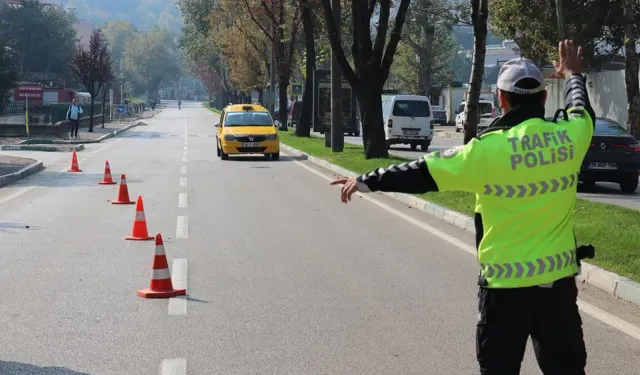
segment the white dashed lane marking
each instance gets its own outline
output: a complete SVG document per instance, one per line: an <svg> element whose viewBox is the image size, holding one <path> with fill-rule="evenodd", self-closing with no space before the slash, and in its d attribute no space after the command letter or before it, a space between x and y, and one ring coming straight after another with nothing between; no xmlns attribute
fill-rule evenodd
<svg viewBox="0 0 640 375"><path fill-rule="evenodd" d="M180 208L187 208L188 206L188 198L187 193L179 193L178 206Z"/></svg>
<svg viewBox="0 0 640 375"><path fill-rule="evenodd" d="M184 215L186 216L178 216L177 220L176 231L176 238L179 239L187 239L188 237L188 216Z"/></svg>
<svg viewBox="0 0 640 375"><path fill-rule="evenodd" d="M187 166L182 166L181 169L181 174L187 174Z"/></svg>
<svg viewBox="0 0 640 375"><path fill-rule="evenodd" d="M181 177L180 178L180 187L187 187L187 177L183 177L185 176Z"/></svg>
<svg viewBox="0 0 640 375"><path fill-rule="evenodd" d="M180 288L187 289L188 281L188 260L184 258L182 259L174 259L172 269L172 283L174 288ZM186 295L179 296L169 299L168 310L168 315L187 315L187 304L188 300Z"/></svg>
<svg viewBox="0 0 640 375"><path fill-rule="evenodd" d="M186 375L187 362L185 358L176 358L172 359L164 359L161 364L159 371L159 375Z"/></svg>

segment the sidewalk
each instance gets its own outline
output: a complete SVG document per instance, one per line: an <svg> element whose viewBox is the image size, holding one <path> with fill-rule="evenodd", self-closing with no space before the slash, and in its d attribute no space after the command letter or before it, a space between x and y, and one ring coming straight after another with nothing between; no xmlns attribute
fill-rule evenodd
<svg viewBox="0 0 640 375"><path fill-rule="evenodd" d="M120 133L126 128L138 123L138 122L155 116L160 111L156 110L157 111L145 111L140 118L121 122L106 122L104 128L102 128L101 120L96 120L94 124L93 132L88 132L88 127L80 127L78 134L80 139L69 139L67 134L60 137L50 137L40 136L36 138L32 138L30 144L39 143L92 143L97 142L106 135L110 134ZM12 137L10 138L0 138L0 145L8 145L25 144L28 138L24 137Z"/></svg>
<svg viewBox="0 0 640 375"><path fill-rule="evenodd" d="M43 169L43 163L33 159L28 158L0 155L0 187L4 186L21 179L27 176L38 172Z"/></svg>

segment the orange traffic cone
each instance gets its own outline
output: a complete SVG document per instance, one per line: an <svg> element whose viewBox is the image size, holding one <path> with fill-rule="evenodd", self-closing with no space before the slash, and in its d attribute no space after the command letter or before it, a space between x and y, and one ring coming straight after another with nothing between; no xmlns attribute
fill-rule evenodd
<svg viewBox="0 0 640 375"><path fill-rule="evenodd" d="M67 171L72 172L79 172L83 171L79 169L79 167L76 153L75 151L73 152L71 168Z"/></svg>
<svg viewBox="0 0 640 375"><path fill-rule="evenodd" d="M147 229L146 221L143 204L142 197L138 195L136 206L136 214L135 219L133 224L132 233L130 236L125 237L126 240L151 240L155 237L149 236Z"/></svg>
<svg viewBox="0 0 640 375"><path fill-rule="evenodd" d="M111 203L114 204L134 204L134 202L130 200L126 181L126 177L124 173L121 176L121 183L120 183L118 196L116 201L112 201Z"/></svg>
<svg viewBox="0 0 640 375"><path fill-rule="evenodd" d="M155 238L155 253L152 268L152 276L149 288L140 290L137 291L137 295L144 298L168 298L186 294L186 289L174 289L171 278L167 260L161 235L157 234Z"/></svg>
<svg viewBox="0 0 640 375"><path fill-rule="evenodd" d="M105 164L105 169L104 174L103 181L100 181L99 184L104 185L109 185L116 184L116 182L114 182L111 175L110 166L108 160L107 160Z"/></svg>

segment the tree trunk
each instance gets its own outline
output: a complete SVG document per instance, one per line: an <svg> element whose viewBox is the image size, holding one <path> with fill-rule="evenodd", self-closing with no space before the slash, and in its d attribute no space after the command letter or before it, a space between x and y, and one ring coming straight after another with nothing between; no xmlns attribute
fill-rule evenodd
<svg viewBox="0 0 640 375"><path fill-rule="evenodd" d="M280 75L278 85L279 111L280 130L287 130L287 120L288 112L287 114L288 104L287 90L289 83L289 75Z"/></svg>
<svg viewBox="0 0 640 375"><path fill-rule="evenodd" d="M633 20L634 16L633 7L633 0L626 0L624 12L625 14L625 41L624 45L625 53L625 79L627 98L627 122L628 130L636 139L640 139L640 95L639 74L639 66L638 55L636 51L636 39L634 33L634 27Z"/></svg>
<svg viewBox="0 0 640 375"><path fill-rule="evenodd" d="M262 88L257 90L258 94L258 104L259 102L262 106L263 105L263 101L264 91Z"/></svg>
<svg viewBox="0 0 640 375"><path fill-rule="evenodd" d="M95 97L93 96L91 96L90 107L90 112L89 132L93 132L93 128L94 120L93 116L94 114L94 107Z"/></svg>
<svg viewBox="0 0 640 375"><path fill-rule="evenodd" d="M106 100L106 94L107 90L105 88L103 91L102 110L102 128L104 128L105 122L105 118Z"/></svg>
<svg viewBox="0 0 640 375"><path fill-rule="evenodd" d="M365 159L378 158L387 158L388 156L382 110L382 85L367 85L357 96L360 108L362 127L362 134L365 151Z"/></svg>
<svg viewBox="0 0 640 375"><path fill-rule="evenodd" d="M315 37L314 32L314 28L312 14L307 4L301 8L301 17L304 35L305 35L305 50L306 54L305 69L305 86L302 101L302 105L301 114L296 124L295 135L299 137L309 137L313 113L313 77L316 65Z"/></svg>
<svg viewBox="0 0 640 375"><path fill-rule="evenodd" d="M429 25L424 27L425 37L425 42L424 55L420 57L420 76L421 85L420 89L422 92L421 94L429 97L431 92L431 85L433 70L433 49L435 33L435 26Z"/></svg>
<svg viewBox="0 0 640 375"><path fill-rule="evenodd" d="M487 26L488 12L488 0L471 0L472 12L472 19L474 31L474 47L472 69L466 107L466 113L464 127L465 132L464 137L464 143L466 144L477 135L477 126L480 115L478 105L483 80L486 49Z"/></svg>

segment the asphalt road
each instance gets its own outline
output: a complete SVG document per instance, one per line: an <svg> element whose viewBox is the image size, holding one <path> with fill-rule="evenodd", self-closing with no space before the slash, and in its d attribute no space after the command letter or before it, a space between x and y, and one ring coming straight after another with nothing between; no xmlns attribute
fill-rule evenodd
<svg viewBox="0 0 640 375"><path fill-rule="evenodd" d="M623 194L620 190L618 184L600 182L590 189L584 189L579 184L579 196L586 199L630 208L640 210L640 186L634 194ZM428 151L437 151L464 144L462 139L443 137L445 136L435 136ZM393 145L389 152L394 155L410 159L422 157L425 153L419 150L411 151L408 145ZM456 134L454 126L438 126L436 129L440 131L436 134L451 133ZM362 137L355 137L345 136L345 142L353 144L362 145ZM318 133L313 133L318 136L323 136Z"/></svg>
<svg viewBox="0 0 640 375"><path fill-rule="evenodd" d="M476 316L476 259L463 250L473 245L473 236L381 196L371 195L378 205L360 197L347 206L340 203L337 189L327 186L327 173L306 162L285 156L278 162L244 158L221 162L215 155L213 116L207 110L187 107L180 110L168 108L139 127L105 143L92 145L78 155L82 173L67 173L70 154L42 153L47 170L0 190L0 284L2 299L0 306L0 374L112 375L177 374L435 374L477 375L474 338ZM592 315L583 313L590 375L636 375L640 366L640 315L638 309L590 288L582 288L581 299L630 323L624 331L611 327L617 321L592 307ZM134 218L134 206L111 206L117 187L98 185L107 158L115 177L126 172L132 198L142 194L150 232L162 232L174 279L186 280L188 299L148 300L136 296L136 290L149 286L154 244L126 241ZM522 374L540 374L530 350L524 361Z"/></svg>

